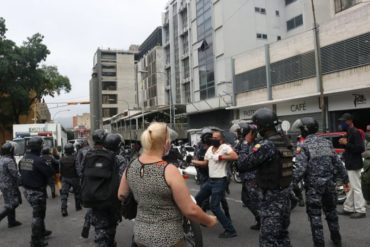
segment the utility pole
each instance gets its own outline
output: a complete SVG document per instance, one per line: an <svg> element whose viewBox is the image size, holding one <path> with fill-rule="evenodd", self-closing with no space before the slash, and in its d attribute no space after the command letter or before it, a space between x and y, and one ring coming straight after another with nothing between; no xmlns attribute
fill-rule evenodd
<svg viewBox="0 0 370 247"><path fill-rule="evenodd" d="M315 56L315 60L316 74L317 84L318 90L320 94L319 100L321 112L322 122L322 130L326 132L326 107L324 94L324 90L322 77L321 64L321 57L319 33L319 29L316 18L316 14L315 9L314 0L311 0L312 11L313 15L314 29L314 34Z"/></svg>

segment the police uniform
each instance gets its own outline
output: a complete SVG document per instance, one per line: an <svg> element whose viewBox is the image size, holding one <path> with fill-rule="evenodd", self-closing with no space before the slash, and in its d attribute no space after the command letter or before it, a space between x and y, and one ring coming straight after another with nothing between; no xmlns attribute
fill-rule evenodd
<svg viewBox="0 0 370 247"><path fill-rule="evenodd" d="M291 246L289 236L288 229L290 222L290 195L291 189L290 185L292 176L292 153L287 147L287 143L281 135L274 131L265 135L264 139L257 143L252 149L252 151L239 166L240 172L247 172L257 170L256 176L256 180L261 200L260 203L260 219L261 223L260 236L260 247L271 246L275 246L286 247Z"/></svg>
<svg viewBox="0 0 370 247"><path fill-rule="evenodd" d="M75 204L76 210L80 210L81 208L81 190L80 181L79 177L77 173L75 158L75 155L71 154L66 154L65 156L61 158L60 163L60 171L62 180L61 199L61 205L62 213L65 212L64 216L66 216L67 202L69 194L70 188L73 188L73 191L75 199Z"/></svg>
<svg viewBox="0 0 370 247"><path fill-rule="evenodd" d="M254 229L258 229L260 223L260 219L258 211L259 210L260 202L259 194L257 189L258 189L256 181L256 170L242 173L239 174L243 182L241 196L242 201L247 208L251 211L254 216L257 223ZM250 145L243 142L240 146L239 151L238 168L243 165L246 158L252 151L253 144Z"/></svg>
<svg viewBox="0 0 370 247"><path fill-rule="evenodd" d="M10 156L5 156L0 156L0 190L3 195L5 207L4 210L0 211L0 221L7 216L8 218L8 227L12 227L21 224L15 220L15 210L21 202L21 197L20 192L18 188L18 173L14 159Z"/></svg>
<svg viewBox="0 0 370 247"><path fill-rule="evenodd" d="M307 212L311 225L313 241L315 246L324 246L325 243L323 233L323 227L321 217L321 210L324 211L333 242L334 241L340 241L338 218L336 210L337 199L336 188L336 177L341 178L344 183L348 183L348 176L344 166L336 154L330 141L312 134L307 136L303 144L297 148L296 155L296 160L299 165L294 171L294 183L298 183L302 179L304 180L306 193L306 204Z"/></svg>
<svg viewBox="0 0 370 247"><path fill-rule="evenodd" d="M49 178L48 185L50 186L52 194L52 198L55 198L56 194L55 185L55 181L54 176L55 178L56 173L59 173L59 162L50 154L44 154L46 155L41 155L41 156L45 161L47 164L53 168L54 172L53 176Z"/></svg>
<svg viewBox="0 0 370 247"><path fill-rule="evenodd" d="M45 227L46 199L46 188L48 181L48 179L52 176L54 172L52 167L48 166L46 162L39 156L39 152L27 152L19 163L19 169L20 171L22 184L25 189L24 192L25 197L31 206L33 210L32 231L31 241L31 245L36 247L40 246L44 246L43 240L45 235L49 235L52 232L46 231Z"/></svg>
<svg viewBox="0 0 370 247"><path fill-rule="evenodd" d="M90 224L94 226L95 230L95 238L94 240L97 247L112 247L116 246L115 237L116 233L116 229L118 222L121 218L119 203L117 205L113 205L109 208L103 208L105 209L97 208L91 208L85 216L85 224ZM116 171L119 171L119 166L121 165L118 161L117 155L116 160L114 165L117 167ZM94 152L94 150L102 148L103 147L95 147L88 152ZM84 159L83 167L85 162L87 162L87 159Z"/></svg>

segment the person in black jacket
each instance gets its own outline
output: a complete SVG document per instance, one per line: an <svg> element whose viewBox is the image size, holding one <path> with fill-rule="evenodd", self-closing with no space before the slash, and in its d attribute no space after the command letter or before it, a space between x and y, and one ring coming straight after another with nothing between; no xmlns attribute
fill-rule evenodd
<svg viewBox="0 0 370 247"><path fill-rule="evenodd" d="M53 176L49 178L48 184L50 187L52 195L52 199L56 197L55 180L55 178L54 180L56 174L59 173L59 162L55 159L51 153L51 149L47 146L42 149L41 156L45 161L47 164L53 168L54 172Z"/></svg>
<svg viewBox="0 0 370 247"><path fill-rule="evenodd" d="M361 186L361 170L363 166L362 154L364 151L364 142L362 138L361 133L354 127L352 115L348 113L344 113L340 118L341 126L342 130L347 131L347 136L343 138L339 139L339 143L345 146L345 151L343 155L351 186L350 190L344 203L343 211L339 211L338 214L344 215L348 215L352 218L361 218L366 217L366 203L363 196Z"/></svg>
<svg viewBox="0 0 370 247"><path fill-rule="evenodd" d="M63 217L68 216L67 206L67 202L70 189L72 187L74 192L75 200L75 205L76 211L81 210L81 191L80 180L77 171L76 162L74 152L74 147L72 143L68 143L64 146L65 156L61 158L60 163L60 172L62 181L61 198L61 212Z"/></svg>
<svg viewBox="0 0 370 247"><path fill-rule="evenodd" d="M52 176L54 172L52 167L50 166L40 157L43 141L41 137L36 136L31 138L28 143L27 151L25 155L19 163L19 169L20 171L22 184L24 188L24 193L25 197L33 209L32 216L33 214L32 226L31 247L40 247L47 246L47 243L43 241L45 237L50 235L52 232L45 229L46 199L46 187L48 183L48 179Z"/></svg>

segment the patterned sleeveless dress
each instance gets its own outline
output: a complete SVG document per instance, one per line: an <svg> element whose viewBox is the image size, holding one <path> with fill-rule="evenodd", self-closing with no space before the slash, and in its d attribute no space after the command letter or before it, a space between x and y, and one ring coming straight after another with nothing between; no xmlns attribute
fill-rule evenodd
<svg viewBox="0 0 370 247"><path fill-rule="evenodd" d="M167 162L161 161L155 163L143 164L137 159L131 163L127 173L127 178L128 184L138 204L138 209L137 216L135 220L134 229L135 243L149 247L167 247L175 245L184 238L184 234L182 224L182 215L179 209L173 199L171 190L166 182L164 174L167 166Z"/></svg>

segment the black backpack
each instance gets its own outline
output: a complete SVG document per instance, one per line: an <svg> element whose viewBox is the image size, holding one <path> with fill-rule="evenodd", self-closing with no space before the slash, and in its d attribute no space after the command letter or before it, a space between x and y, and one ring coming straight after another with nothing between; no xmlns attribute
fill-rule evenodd
<svg viewBox="0 0 370 247"><path fill-rule="evenodd" d="M85 208L103 208L110 207L118 203L119 203L117 196L120 179L119 178L119 173L115 158L115 154L109 150L103 149L95 149L87 152L84 162L83 175L82 180L81 191L82 203Z"/></svg>

